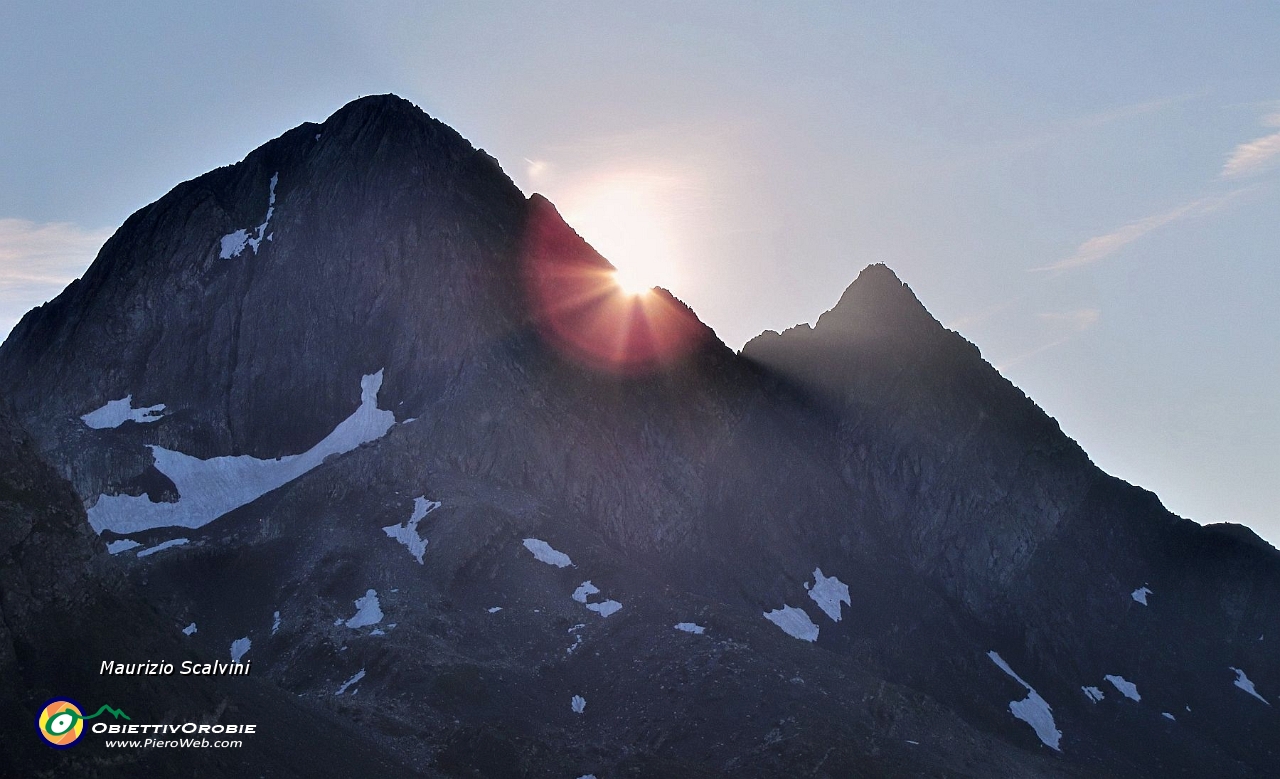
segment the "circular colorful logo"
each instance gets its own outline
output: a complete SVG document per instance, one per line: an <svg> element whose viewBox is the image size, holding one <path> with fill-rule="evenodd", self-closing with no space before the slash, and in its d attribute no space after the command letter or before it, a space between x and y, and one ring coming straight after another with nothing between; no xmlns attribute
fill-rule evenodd
<svg viewBox="0 0 1280 779"><path fill-rule="evenodd" d="M83 715L78 703L64 699L55 699L46 703L37 717L36 724L41 736L54 748L62 749L71 746L81 737L84 729Z"/></svg>

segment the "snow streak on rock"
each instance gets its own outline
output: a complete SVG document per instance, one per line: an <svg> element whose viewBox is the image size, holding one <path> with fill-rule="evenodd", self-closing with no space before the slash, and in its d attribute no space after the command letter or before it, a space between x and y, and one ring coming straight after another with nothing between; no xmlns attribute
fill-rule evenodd
<svg viewBox="0 0 1280 779"><path fill-rule="evenodd" d="M361 669L338 688L334 694L336 696L341 696L352 686L361 681L365 675L365 670Z"/></svg>
<svg viewBox="0 0 1280 779"><path fill-rule="evenodd" d="M819 629L804 610L784 604L783 608L764 613L764 617L776 625L789 635L801 640L815 642L819 634Z"/></svg>
<svg viewBox="0 0 1280 779"><path fill-rule="evenodd" d="M1136 685L1117 675L1107 675L1103 678L1112 684L1122 695L1135 701L1140 701L1141 697L1137 690Z"/></svg>
<svg viewBox="0 0 1280 779"><path fill-rule="evenodd" d="M700 635L705 632L705 627L692 622L682 622L674 625L675 629L680 631Z"/></svg>
<svg viewBox="0 0 1280 779"><path fill-rule="evenodd" d="M263 222L251 233L244 229L237 230L224 236L220 241L220 248L219 257L224 260L238 257L247 246L256 255L263 240L271 240L272 236L266 232L273 214L276 201L276 196L275 192L278 181L278 172L271 178L267 212Z"/></svg>
<svg viewBox="0 0 1280 779"><path fill-rule="evenodd" d="M848 586L835 577L825 577L819 567L814 569L815 584L809 590L809 597L814 600L822 611L834 621L839 622L841 618L841 604L849 606L851 602Z"/></svg>
<svg viewBox="0 0 1280 779"><path fill-rule="evenodd" d="M1254 697L1266 704L1271 704L1257 692L1253 683L1242 669L1232 667L1229 669L1237 675L1234 685Z"/></svg>
<svg viewBox="0 0 1280 779"><path fill-rule="evenodd" d="M245 455L217 457L205 460L157 446L151 446L156 468L173 482L179 492L179 501L172 503L154 503L147 496L102 495L88 513L90 525L100 534L109 529L119 533L131 533L161 527L199 528L316 468L328 457L350 451L364 443L382 438L394 423L393 412L377 408L377 396L383 382L383 370L362 377L361 406L318 444L302 454L264 460Z"/></svg>
<svg viewBox="0 0 1280 779"><path fill-rule="evenodd" d="M404 523L387 526L382 528L386 534L406 547L419 564L423 564L423 558L428 542L426 538L419 535L417 529L420 522L428 514L441 506L441 502L429 501L424 497L417 497L410 518Z"/></svg>
<svg viewBox="0 0 1280 779"><path fill-rule="evenodd" d="M1095 686L1085 686L1080 689L1095 703L1100 702L1105 697L1103 691L1099 688Z"/></svg>
<svg viewBox="0 0 1280 779"><path fill-rule="evenodd" d="M108 552L113 555L141 546L139 542L129 539L120 539L107 543L106 547Z"/></svg>
<svg viewBox="0 0 1280 779"><path fill-rule="evenodd" d="M189 539L185 538L176 538L161 543L153 547L148 548L138 552L136 556L139 558L145 557L167 549L189 543Z"/></svg>
<svg viewBox="0 0 1280 779"><path fill-rule="evenodd" d="M533 538L526 538L523 542L524 547L533 554L536 559L544 563L562 568L571 566L572 562L569 556L552 548L547 542Z"/></svg>
<svg viewBox="0 0 1280 779"><path fill-rule="evenodd" d="M147 407L132 408L132 394L121 399L108 402L103 406L80 417L86 426L93 429L109 429L118 427L126 421L138 423L152 423L162 418L165 405L159 404Z"/></svg>
<svg viewBox="0 0 1280 779"><path fill-rule="evenodd" d="M1012 669L996 651L988 651L988 656L998 667L1027 690L1028 694L1025 699L1010 702L1009 709L1014 716L1030 725L1043 743L1056 751L1060 751L1059 745L1062 734L1057 728L1049 704L1024 680L1017 674Z"/></svg>

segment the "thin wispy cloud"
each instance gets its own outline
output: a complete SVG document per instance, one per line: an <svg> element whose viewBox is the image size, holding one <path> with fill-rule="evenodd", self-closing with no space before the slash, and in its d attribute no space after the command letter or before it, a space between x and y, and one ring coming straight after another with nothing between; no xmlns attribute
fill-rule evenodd
<svg viewBox="0 0 1280 779"><path fill-rule="evenodd" d="M81 276L110 234L110 230L87 230L66 222L37 223L28 220L7 218L0 220L0 339L4 338L27 310L54 297L72 280Z"/></svg>
<svg viewBox="0 0 1280 779"><path fill-rule="evenodd" d="M1225 193L1204 197L1185 203L1174 208L1127 224L1114 230L1088 239L1079 245L1072 255L1058 262L1030 269L1034 271L1060 271L1093 264L1117 252L1154 231L1183 220L1208 214L1221 210L1253 187L1245 187Z"/></svg>
<svg viewBox="0 0 1280 779"><path fill-rule="evenodd" d="M1001 361L995 366L998 371L1004 372L1009 368L1069 342L1084 332L1095 326L1101 319L1101 309L1092 307L1061 311L1044 312L1037 314L1037 319L1048 329L1055 333L1051 339L1033 348Z"/></svg>
<svg viewBox="0 0 1280 779"><path fill-rule="evenodd" d="M1047 312L1038 314L1038 318L1047 324L1061 327L1065 327L1077 332L1084 331L1098 323L1101 313L1099 308L1082 308L1072 310L1056 312Z"/></svg>
<svg viewBox="0 0 1280 779"><path fill-rule="evenodd" d="M1224 178L1237 178L1254 174L1275 166L1280 160L1280 131L1237 145L1230 154L1220 174ZM1264 126L1280 129L1280 112L1268 115L1263 121Z"/></svg>
<svg viewBox="0 0 1280 779"><path fill-rule="evenodd" d="M977 149L975 154L955 158L944 168L950 168L974 165L988 165L1027 155L1045 148L1072 142L1075 137L1101 128L1158 113L1203 96L1203 93L1188 93L1107 108L1063 119L1022 136L992 142Z"/></svg>

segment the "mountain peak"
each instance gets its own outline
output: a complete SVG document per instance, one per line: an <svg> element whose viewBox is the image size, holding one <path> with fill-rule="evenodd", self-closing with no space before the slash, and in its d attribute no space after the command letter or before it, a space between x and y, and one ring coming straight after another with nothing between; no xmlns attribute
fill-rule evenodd
<svg viewBox="0 0 1280 779"><path fill-rule="evenodd" d="M392 124L414 124L424 122L438 123L411 101L392 94L383 94L357 98L347 103L332 114L322 125L327 128L345 125L354 125L359 126L373 123Z"/></svg>
<svg viewBox="0 0 1280 779"><path fill-rule="evenodd" d="M886 265L878 263L867 266L846 289L835 306L820 317L815 328L816 332L885 335L919 335L942 327L929 313L910 288Z"/></svg>

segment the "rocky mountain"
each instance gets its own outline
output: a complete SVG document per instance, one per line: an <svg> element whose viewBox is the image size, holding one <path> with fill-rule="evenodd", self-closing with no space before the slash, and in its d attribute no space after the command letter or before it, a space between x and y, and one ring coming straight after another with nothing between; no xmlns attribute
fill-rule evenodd
<svg viewBox="0 0 1280 779"><path fill-rule="evenodd" d="M917 776L1030 777L1266 776L1280 771L1275 739L1280 673L1268 643L1280 638L1280 555L1242 527L1197 525L1169 514L1153 495L1100 472L1048 416L982 359L976 347L940 325L887 267L870 265L815 326L761 335L736 354L665 290L631 298L612 284L611 269L540 196L525 198L490 157L404 100L385 95L352 102L322 124L303 124L242 160L183 184L124 223L82 279L24 318L0 350L0 386L39 453L63 479L4 526L51 528L23 552L78 572L84 591L120 578L120 602L151 615L128 631L149 653L253 660L254 706L294 706L371 775L514 776ZM78 690L115 649L66 649ZM306 741L272 755L328 754ZM105 613L80 611L87 624L113 624ZM349 775L342 762L308 775ZM38 685L18 682L24 706ZM156 719L169 690L154 690ZM64 754L94 755L91 742Z"/></svg>
<svg viewBox="0 0 1280 779"><path fill-rule="evenodd" d="M369 769L388 775L413 775L413 770L390 758L360 730L329 714L313 710L268 683L248 678L103 676L98 673L101 659L208 663L214 659L191 646L169 618L147 605L144 594L129 585L90 529L81 503L65 481L38 457L30 440L0 401L0 774L7 776L88 776L115 777L197 775L245 776L350 775ZM31 727L35 715L48 700L66 696L90 706L110 703L138 721L214 723L227 719L293 723L287 731L265 729L262 736L235 750L104 749L98 744L60 752L48 748Z"/></svg>

